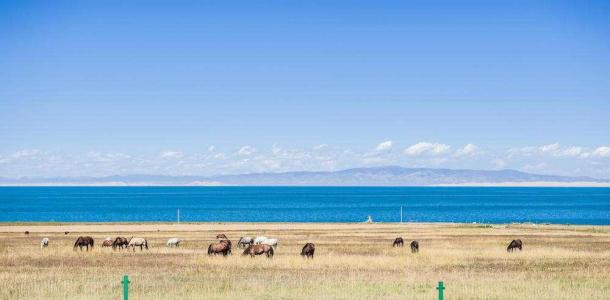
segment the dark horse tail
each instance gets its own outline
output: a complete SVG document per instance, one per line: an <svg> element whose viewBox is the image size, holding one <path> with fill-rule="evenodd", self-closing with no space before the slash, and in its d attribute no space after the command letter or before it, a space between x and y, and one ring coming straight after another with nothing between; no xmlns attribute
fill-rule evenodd
<svg viewBox="0 0 610 300"><path fill-rule="evenodd" d="M271 258L274 254L274 251L272 246L269 250L269 255Z"/></svg>
<svg viewBox="0 0 610 300"><path fill-rule="evenodd" d="M94 246L94 239L90 239L91 247L92 249Z"/></svg>
<svg viewBox="0 0 610 300"><path fill-rule="evenodd" d="M144 240L144 245L147 250L149 249L148 246L147 240Z"/></svg>

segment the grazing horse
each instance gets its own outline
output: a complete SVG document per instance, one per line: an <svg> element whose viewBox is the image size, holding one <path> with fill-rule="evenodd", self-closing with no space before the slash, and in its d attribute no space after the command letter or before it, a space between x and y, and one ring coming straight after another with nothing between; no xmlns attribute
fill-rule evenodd
<svg viewBox="0 0 610 300"><path fill-rule="evenodd" d="M91 246L92 251L93 250L94 244L94 240L92 237L88 236L79 236L74 245L73 250L76 250L76 247L79 247L82 252L83 245L86 249L87 251L89 250L89 246Z"/></svg>
<svg viewBox="0 0 610 300"><path fill-rule="evenodd" d="M49 243L49 239L46 237L41 240L41 245L40 243L41 248L45 248L48 247Z"/></svg>
<svg viewBox="0 0 610 300"><path fill-rule="evenodd" d="M102 245L103 249L105 247L111 247L113 243L113 241L111 237L106 237L103 242Z"/></svg>
<svg viewBox="0 0 610 300"><path fill-rule="evenodd" d="M313 260L315 249L315 245L312 243L306 243L302 249L301 253L300 255L307 258L312 258Z"/></svg>
<svg viewBox="0 0 610 300"><path fill-rule="evenodd" d="M403 247L404 245L404 241L402 237L398 237L394 240L393 245L393 247Z"/></svg>
<svg viewBox="0 0 610 300"><path fill-rule="evenodd" d="M241 237L238 242L237 246L242 248L246 248L248 245L252 245L254 243L254 239L251 237Z"/></svg>
<svg viewBox="0 0 610 300"><path fill-rule="evenodd" d="M265 240L264 240L261 244L272 246L273 248L277 248L278 242L278 240L274 238L269 238Z"/></svg>
<svg viewBox="0 0 610 300"><path fill-rule="evenodd" d="M149 249L148 246L147 241L146 239L137 237L135 238L132 237L129 241L128 243L128 247L131 246L133 251L135 252L135 247L139 246L142 252L144 246L147 250Z"/></svg>
<svg viewBox="0 0 610 300"><path fill-rule="evenodd" d="M415 240L410 243L411 252L414 253L418 253L419 251L419 245L418 241L415 241Z"/></svg>
<svg viewBox="0 0 610 300"><path fill-rule="evenodd" d="M253 257L256 255L260 255L265 254L269 258L273 257L274 253L273 247L269 245L263 244L259 244L255 245L251 245L247 247L244 251L242 255L251 255L249 256Z"/></svg>
<svg viewBox="0 0 610 300"><path fill-rule="evenodd" d="M169 238L166 244L167 247L178 247L182 240L178 238Z"/></svg>
<svg viewBox="0 0 610 300"><path fill-rule="evenodd" d="M70 233L67 231L65 231L64 234L67 235Z"/></svg>
<svg viewBox="0 0 610 300"><path fill-rule="evenodd" d="M112 248L115 249L118 247L120 249L127 248L129 242L126 238L122 237L117 237L112 244Z"/></svg>
<svg viewBox="0 0 610 300"><path fill-rule="evenodd" d="M214 255L221 254L224 256L231 254L231 247L232 245L230 240L226 239L227 240L222 240L219 242L213 243L209 245L208 250L208 255Z"/></svg>
<svg viewBox="0 0 610 300"><path fill-rule="evenodd" d="M512 240L508 246L507 248L507 252L512 252L516 250L517 249L520 251L522 251L522 241L519 239L515 240Z"/></svg>
<svg viewBox="0 0 610 300"><path fill-rule="evenodd" d="M29 231L25 231L24 233L25 235L29 235L30 232Z"/></svg>
<svg viewBox="0 0 610 300"><path fill-rule="evenodd" d="M258 236L254 239L253 244L261 244L263 241L267 240L267 237L263 236Z"/></svg>

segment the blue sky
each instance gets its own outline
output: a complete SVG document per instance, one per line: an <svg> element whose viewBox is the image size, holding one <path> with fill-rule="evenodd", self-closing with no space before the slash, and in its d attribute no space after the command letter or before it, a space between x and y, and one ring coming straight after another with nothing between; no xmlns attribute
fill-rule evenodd
<svg viewBox="0 0 610 300"><path fill-rule="evenodd" d="M143 173L184 174L214 174L257 171L328 170L361 166L396 164L402 166L494 169L510 168L534 172L610 178L610 3L606 1L237 1L102 1L0 1L0 176L68 176Z"/></svg>

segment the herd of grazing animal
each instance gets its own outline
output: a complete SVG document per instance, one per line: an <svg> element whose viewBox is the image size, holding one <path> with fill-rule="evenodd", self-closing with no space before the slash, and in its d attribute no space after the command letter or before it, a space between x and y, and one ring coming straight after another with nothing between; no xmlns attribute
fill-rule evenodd
<svg viewBox="0 0 610 300"><path fill-rule="evenodd" d="M244 248L242 255L249 255L252 257L260 255L264 255L269 258L273 257L274 252L278 245L278 239L263 236L251 237L248 236L240 238L237 244L237 248ZM147 240L139 237L132 237L128 239L124 237L116 237L114 240L108 236L102 243L102 247L112 247L113 250L117 250L127 249L131 246L133 252L138 246L141 251L149 249ZM219 255L226 256L232 254L232 241L224 234L218 234L216 237L218 241L209 245L207 255ZM94 247L94 239L89 236L79 236L73 245L73 251L78 248L82 251L84 247L88 251ZM306 243L303 247L300 256L313 259L316 246L312 243ZM519 239L511 241L507 248L507 252L522 251L523 247L523 242ZM182 240L178 238L170 238L165 245L170 248L179 246ZM413 240L410 244L411 253L419 253L419 241ZM404 247L404 239L401 237L396 237L393 242L392 247ZM45 237L40 241L40 247L45 248L49 246L49 238ZM25 235L29 235L29 231L25 231Z"/></svg>
<svg viewBox="0 0 610 300"><path fill-rule="evenodd" d="M512 240L509 244L507 248L507 252L513 252L516 250L522 251L523 245L522 241L519 239L515 239L517 240ZM418 253L419 251L419 242L415 240L413 240L410 244L411 252L414 253ZM404 241L402 237L396 237L393 243L393 247L403 247L404 245Z"/></svg>

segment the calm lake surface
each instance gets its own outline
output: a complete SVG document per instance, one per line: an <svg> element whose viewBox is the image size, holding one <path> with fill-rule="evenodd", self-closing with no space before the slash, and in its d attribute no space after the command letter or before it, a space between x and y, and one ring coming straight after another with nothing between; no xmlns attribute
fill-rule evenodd
<svg viewBox="0 0 610 300"><path fill-rule="evenodd" d="M375 221L390 222L400 222L400 207L403 206L403 220L423 222L475 222L498 223L523 222L610 225L610 188L499 188L477 187L0 187L0 222L31 221L76 221L81 222L134 221L174 221L179 208L181 221L190 222L203 221L272 222L363 222L369 214Z"/></svg>

